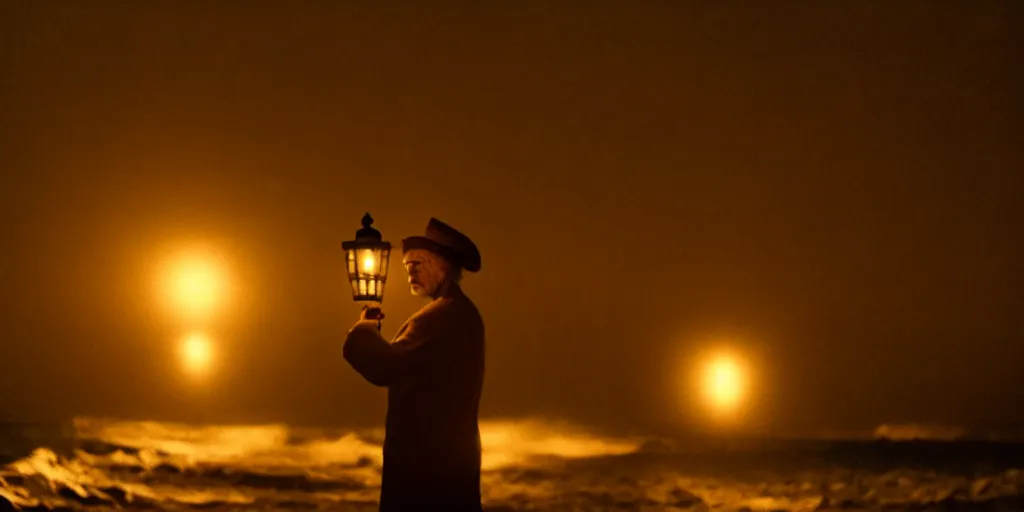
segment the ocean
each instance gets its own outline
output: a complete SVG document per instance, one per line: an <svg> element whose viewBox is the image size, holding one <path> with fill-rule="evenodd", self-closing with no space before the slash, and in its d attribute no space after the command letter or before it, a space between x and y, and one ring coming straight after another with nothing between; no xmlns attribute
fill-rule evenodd
<svg viewBox="0 0 1024 512"><path fill-rule="evenodd" d="M858 510L1024 510L1024 443L1007 441L947 439L930 441L727 439L687 439L600 436L576 426L539 420L481 421L484 452L482 492L486 510L642 511L685 510L751 511ZM0 423L0 510L376 510L380 482L382 430L305 429L283 425L217 426L79 417L66 425Z"/></svg>

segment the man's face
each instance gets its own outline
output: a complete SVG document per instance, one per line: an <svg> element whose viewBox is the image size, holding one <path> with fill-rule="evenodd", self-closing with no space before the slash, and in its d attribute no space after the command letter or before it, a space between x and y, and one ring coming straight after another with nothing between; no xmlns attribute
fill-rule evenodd
<svg viewBox="0 0 1024 512"><path fill-rule="evenodd" d="M421 249L414 249L405 253L403 257L403 263L408 274L408 280L412 294L419 296L433 296L446 278L448 269L447 263L440 257L429 251Z"/></svg>

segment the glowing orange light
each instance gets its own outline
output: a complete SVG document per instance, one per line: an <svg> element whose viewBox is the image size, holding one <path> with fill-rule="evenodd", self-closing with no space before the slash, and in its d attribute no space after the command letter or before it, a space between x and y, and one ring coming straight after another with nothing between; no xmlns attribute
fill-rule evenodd
<svg viewBox="0 0 1024 512"><path fill-rule="evenodd" d="M201 375L208 372L212 363L212 344L207 336L202 333L197 332L189 335L183 340L180 349L181 362L184 370L194 375Z"/></svg>
<svg viewBox="0 0 1024 512"><path fill-rule="evenodd" d="M701 386L704 397L713 411L719 414L730 414L736 412L741 405L748 386L746 371L743 365L736 356L728 353L720 353L706 361L701 378Z"/></svg>
<svg viewBox="0 0 1024 512"><path fill-rule="evenodd" d="M222 303L227 291L227 281L223 268L216 256L206 252L193 251L179 254L165 262L162 274L164 295L171 306L181 314L192 319L211 315Z"/></svg>
<svg viewBox="0 0 1024 512"><path fill-rule="evenodd" d="M364 253L362 260L362 266L363 272L370 274L374 274L377 268L376 261L374 257L373 251L363 251Z"/></svg>

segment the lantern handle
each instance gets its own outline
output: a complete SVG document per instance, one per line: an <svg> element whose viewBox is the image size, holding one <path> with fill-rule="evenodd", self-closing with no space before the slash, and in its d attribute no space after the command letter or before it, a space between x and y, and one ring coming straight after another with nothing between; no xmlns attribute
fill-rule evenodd
<svg viewBox="0 0 1024 512"><path fill-rule="evenodd" d="M364 311L363 318L370 320L376 319L378 331L380 331L382 326L382 321L385 317L381 307L379 306L364 305L363 310Z"/></svg>

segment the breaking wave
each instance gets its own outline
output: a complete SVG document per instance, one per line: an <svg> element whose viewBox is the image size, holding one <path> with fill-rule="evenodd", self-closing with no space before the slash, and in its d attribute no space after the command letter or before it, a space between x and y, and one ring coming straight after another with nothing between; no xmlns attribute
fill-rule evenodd
<svg viewBox="0 0 1024 512"><path fill-rule="evenodd" d="M709 510L813 510L823 508L914 508L931 503L988 506L1022 510L1024 445L986 442L904 443L860 441L704 441L601 436L572 425L539 420L481 421L481 439L484 448L482 490L487 510ZM380 484L382 431L297 428L286 425L220 426L78 418L68 428L36 429L2 440L5 453L26 452L7 461L0 471L0 509L55 510L157 509L162 510L300 509L375 510Z"/></svg>

